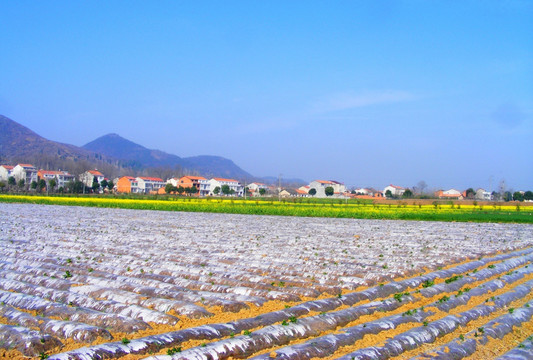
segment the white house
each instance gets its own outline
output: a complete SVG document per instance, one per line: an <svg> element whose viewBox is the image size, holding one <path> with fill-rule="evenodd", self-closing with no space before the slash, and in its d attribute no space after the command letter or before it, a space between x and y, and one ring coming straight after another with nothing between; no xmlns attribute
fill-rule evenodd
<svg viewBox="0 0 533 360"><path fill-rule="evenodd" d="M75 177L67 172L65 171L57 171L43 170L39 170L38 172L38 176L40 179L44 179L47 183L53 178L56 182L56 187L58 188L62 187L64 188L69 181L73 181Z"/></svg>
<svg viewBox="0 0 533 360"><path fill-rule="evenodd" d="M333 197L342 197L346 191L345 185L339 182L331 180L314 180L308 185L309 187L308 194L311 189L315 189L316 191L315 197L323 198L327 197L325 190L328 186L329 187L333 188L334 193Z"/></svg>
<svg viewBox="0 0 533 360"><path fill-rule="evenodd" d="M38 181L37 169L32 165L30 164L18 164L13 168L12 173L15 178L17 182L21 180L24 180L25 184L28 185L32 183L34 181Z"/></svg>
<svg viewBox="0 0 533 360"><path fill-rule="evenodd" d="M253 196L260 196L260 190L263 189L264 189L266 193L268 190L268 186L262 183L259 183L255 182L248 185L248 188Z"/></svg>
<svg viewBox="0 0 533 360"><path fill-rule="evenodd" d="M387 190L388 192L389 190L393 197L394 196L398 197L402 196L406 189L402 187L393 185L392 184L384 188L383 193L384 196L386 196Z"/></svg>
<svg viewBox="0 0 533 360"><path fill-rule="evenodd" d="M488 201L492 200L492 194L489 192L481 188L480 188L476 190L474 197L477 200Z"/></svg>
<svg viewBox="0 0 533 360"><path fill-rule="evenodd" d="M236 180L232 179L217 178L213 178L209 180L209 191L210 195L213 195L214 193L215 188L219 187L220 189L220 193L218 194L222 194L222 186L227 185L229 186L230 191L234 190L233 191L234 196L243 196L244 190L243 186Z"/></svg>
<svg viewBox="0 0 533 360"><path fill-rule="evenodd" d="M102 173L95 169L96 170L90 170L85 172L80 175L79 176L79 180L83 183L88 187L92 187L93 183L93 179L96 178L96 179L99 184L103 181L105 177Z"/></svg>
<svg viewBox="0 0 533 360"><path fill-rule="evenodd" d="M435 194L438 198L445 199L456 199L461 200L464 198L461 192L455 189L450 189L448 190L440 190L435 193Z"/></svg>
<svg viewBox="0 0 533 360"><path fill-rule="evenodd" d="M138 185L139 191L147 194L153 191L158 192L156 191L165 186L165 182L160 178L148 177L138 177L135 179Z"/></svg>
<svg viewBox="0 0 533 360"><path fill-rule="evenodd" d="M0 181L3 181L7 183L8 179L13 176L13 168L15 167L8 165L0 165Z"/></svg>

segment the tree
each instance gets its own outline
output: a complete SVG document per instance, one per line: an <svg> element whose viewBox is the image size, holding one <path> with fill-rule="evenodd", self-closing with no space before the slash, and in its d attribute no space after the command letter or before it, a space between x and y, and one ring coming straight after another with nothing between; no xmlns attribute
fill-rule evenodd
<svg viewBox="0 0 533 360"><path fill-rule="evenodd" d="M33 181L32 181L30 185L30 188L34 190L37 189L39 184L37 183L39 182Z"/></svg>
<svg viewBox="0 0 533 360"><path fill-rule="evenodd" d="M222 184L221 190L224 195L229 195L230 193L230 189L229 185L225 184L223 186Z"/></svg>
<svg viewBox="0 0 533 360"><path fill-rule="evenodd" d="M411 198L413 195L412 191L410 189L406 189L402 195L402 198Z"/></svg>
<svg viewBox="0 0 533 360"><path fill-rule="evenodd" d="M219 186L216 186L213 191L214 194L217 195L220 193L221 189Z"/></svg>
<svg viewBox="0 0 533 360"><path fill-rule="evenodd" d="M84 189L84 184L80 180L76 180L74 181L70 181L66 184L67 190L68 192L73 193L82 193Z"/></svg>
<svg viewBox="0 0 533 360"><path fill-rule="evenodd" d="M533 200L533 192L531 191L526 191L524 194L524 200Z"/></svg>
<svg viewBox="0 0 533 360"><path fill-rule="evenodd" d="M25 185L25 181L24 179L20 179L18 182L18 186L19 188L23 188Z"/></svg>
<svg viewBox="0 0 533 360"><path fill-rule="evenodd" d="M388 189L385 193L385 197L388 198L393 198L392 192L389 190Z"/></svg>
<svg viewBox="0 0 533 360"><path fill-rule="evenodd" d="M0 192L4 192L3 191L6 186L6 185L5 183L0 181Z"/></svg>
<svg viewBox="0 0 533 360"><path fill-rule="evenodd" d="M38 187L40 192L44 191L42 190L45 189L46 189L46 181L44 179L40 179L38 183Z"/></svg>
<svg viewBox="0 0 533 360"><path fill-rule="evenodd" d="M316 191L317 192L315 188L311 188L308 192L308 194L312 196L316 195Z"/></svg>
<svg viewBox="0 0 533 360"><path fill-rule="evenodd" d="M108 188L108 181L105 179L103 179L100 183L100 185L103 190L107 188Z"/></svg>
<svg viewBox="0 0 533 360"><path fill-rule="evenodd" d="M466 195L466 198L469 199L473 199L475 196L475 192L473 188L469 188L465 191Z"/></svg>
<svg viewBox="0 0 533 360"><path fill-rule="evenodd" d="M112 180L108 181L108 186L109 190L113 190L114 186L114 184Z"/></svg>
<svg viewBox="0 0 533 360"><path fill-rule="evenodd" d="M503 196L503 200L507 202L510 201L512 201L512 193L509 191L505 191Z"/></svg>
<svg viewBox="0 0 533 360"><path fill-rule="evenodd" d="M17 185L16 184L16 179L12 176L8 178L8 185L13 186Z"/></svg>
<svg viewBox="0 0 533 360"><path fill-rule="evenodd" d="M189 193L192 195L197 193L198 191L198 190L195 186L191 186L189 189Z"/></svg>
<svg viewBox="0 0 533 360"><path fill-rule="evenodd" d="M334 194L334 190L333 187L329 186L325 188L325 192L326 196L332 196Z"/></svg>
<svg viewBox="0 0 533 360"><path fill-rule="evenodd" d="M181 186L179 186L178 188L177 186L177 191L179 194L180 195L184 193L185 192L185 188Z"/></svg>
<svg viewBox="0 0 533 360"><path fill-rule="evenodd" d="M53 179L50 179L48 183L51 191L53 192L53 191L57 184L55 179L51 178Z"/></svg>
<svg viewBox="0 0 533 360"><path fill-rule="evenodd" d="M417 184L413 189L414 192L416 193L423 194L425 190L427 187L427 183L423 180L422 180L417 183Z"/></svg>
<svg viewBox="0 0 533 360"><path fill-rule="evenodd" d="M524 201L524 195L518 191L513 193L513 199L516 201Z"/></svg>
<svg viewBox="0 0 533 360"><path fill-rule="evenodd" d="M171 183L167 183L165 186L165 191L168 195L169 194L174 191L175 191L175 188Z"/></svg>
<svg viewBox="0 0 533 360"><path fill-rule="evenodd" d="M94 176L93 179L92 185L91 187L93 191L93 192L97 192L99 190L100 186L99 182L98 181L96 176Z"/></svg>
<svg viewBox="0 0 533 360"><path fill-rule="evenodd" d="M262 197L263 196L266 194L266 189L262 188L259 189L259 193Z"/></svg>

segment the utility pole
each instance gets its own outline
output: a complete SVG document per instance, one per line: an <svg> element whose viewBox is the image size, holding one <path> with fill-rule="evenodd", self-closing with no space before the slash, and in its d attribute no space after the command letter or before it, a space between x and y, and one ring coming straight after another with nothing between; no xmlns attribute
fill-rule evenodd
<svg viewBox="0 0 533 360"><path fill-rule="evenodd" d="M278 179L278 200L280 203L281 199L281 179L282 175L280 172Z"/></svg>

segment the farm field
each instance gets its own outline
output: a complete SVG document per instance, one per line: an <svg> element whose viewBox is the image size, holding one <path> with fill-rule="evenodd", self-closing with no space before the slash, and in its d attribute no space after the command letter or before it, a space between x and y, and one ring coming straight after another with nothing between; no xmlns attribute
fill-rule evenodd
<svg viewBox="0 0 533 360"><path fill-rule="evenodd" d="M385 359L416 358L522 359L533 358L533 224L516 224L297 217L140 210L93 207L0 203L0 359L44 358L53 359L225 359L229 358L280 359Z"/></svg>
<svg viewBox="0 0 533 360"><path fill-rule="evenodd" d="M0 195L0 202L13 203L31 203L38 204L116 208L146 210L178 211L224 213L256 215L268 215L370 219L413 220L438 221L533 223L533 207L531 203L500 204L496 203L475 205L468 202L445 203L441 202L429 203L423 200L387 201L390 203L372 203L367 200L317 199L291 199L292 201L279 201L271 199L251 200L228 198L203 198L164 196L136 196L130 197L110 195L96 196L66 196L18 195Z"/></svg>

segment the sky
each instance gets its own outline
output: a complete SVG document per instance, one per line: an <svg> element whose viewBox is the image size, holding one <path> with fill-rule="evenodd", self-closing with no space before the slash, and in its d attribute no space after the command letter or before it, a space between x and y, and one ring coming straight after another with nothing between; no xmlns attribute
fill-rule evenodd
<svg viewBox="0 0 533 360"><path fill-rule="evenodd" d="M423 180L433 189L479 187L495 190L502 179L510 190L533 190L533 1L241 1L160 1L0 1L0 113L49 139L81 146L107 133L115 133L144 146L181 156L212 155L227 157L254 176L338 180L349 186L382 188L389 184L411 187Z"/></svg>

